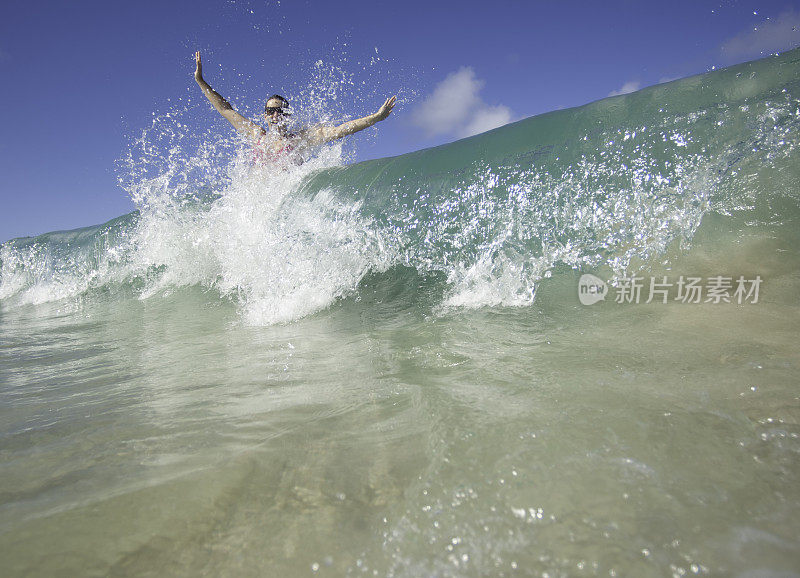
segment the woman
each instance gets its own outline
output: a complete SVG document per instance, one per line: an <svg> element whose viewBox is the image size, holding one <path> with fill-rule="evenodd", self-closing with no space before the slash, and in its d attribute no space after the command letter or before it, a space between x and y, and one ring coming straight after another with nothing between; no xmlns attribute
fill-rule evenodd
<svg viewBox="0 0 800 578"><path fill-rule="evenodd" d="M317 125L303 129L297 133L292 133L288 130L286 117L290 114L288 101L280 95L273 95L266 100L264 116L270 131L242 116L218 93L211 88L202 76L202 66L200 52L195 53L196 61L195 79L205 95L214 107L237 131L253 140L256 145L255 155L259 160L276 159L296 149L317 145L344 137L369 127L389 116L396 102L396 96L387 99L377 112L362 118L346 122L338 126Z"/></svg>

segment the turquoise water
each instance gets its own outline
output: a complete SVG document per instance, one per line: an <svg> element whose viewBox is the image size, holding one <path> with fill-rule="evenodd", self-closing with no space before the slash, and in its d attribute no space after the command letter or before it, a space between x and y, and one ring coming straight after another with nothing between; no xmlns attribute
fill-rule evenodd
<svg viewBox="0 0 800 578"><path fill-rule="evenodd" d="M228 142L176 149L132 148L123 180L140 210L100 226L10 241L0 248L0 554L5 575L424 576L800 576L800 409L798 383L800 194L797 149L800 120L800 50L772 58L533 118L442 147L343 167L336 147L291 171L251 166ZM579 278L588 272L607 284L607 298L589 306L579 302ZM698 304L677 299L679 278L699 278L706 292ZM644 280L640 303L616 301L631 276ZM729 302L709 300L708 288L716 277L730 278ZM734 295L738 278L760 281L758 298ZM175 126L163 124L143 144L176 141ZM651 279L670 284L667 300L647 301Z"/></svg>

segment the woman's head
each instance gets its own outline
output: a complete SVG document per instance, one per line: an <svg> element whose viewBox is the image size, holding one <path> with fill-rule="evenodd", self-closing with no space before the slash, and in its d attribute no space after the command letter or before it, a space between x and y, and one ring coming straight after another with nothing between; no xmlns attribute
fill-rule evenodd
<svg viewBox="0 0 800 578"><path fill-rule="evenodd" d="M288 100L278 94L274 94L268 98L265 104L265 109L264 114L266 119L269 124L281 124L285 123L284 117L290 115L289 104Z"/></svg>

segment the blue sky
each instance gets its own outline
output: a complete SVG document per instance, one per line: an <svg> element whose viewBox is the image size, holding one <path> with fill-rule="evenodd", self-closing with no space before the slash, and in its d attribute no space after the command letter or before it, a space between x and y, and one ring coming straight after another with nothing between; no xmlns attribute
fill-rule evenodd
<svg viewBox="0 0 800 578"><path fill-rule="evenodd" d="M544 2L478 1L441 2L409 0L404 2L287 0L46 2L6 0L0 12L0 78L2 82L0 165L0 240L101 223L135 208L118 184L115 160L123 157L131 142L157 115L181 108L187 131L232 131L203 98L192 76L194 50L203 52L205 79L244 113L254 118L267 95L278 91L291 99L312 84L316 61L323 61L324 70L340 70L354 84L341 94L336 107L356 117L375 111L386 96L397 93L401 100L389 120L349 139L346 147L359 160L394 155L453 140L496 125L556 109L584 104L607 96L782 51L800 44L800 1L641 1L625 0Z"/></svg>

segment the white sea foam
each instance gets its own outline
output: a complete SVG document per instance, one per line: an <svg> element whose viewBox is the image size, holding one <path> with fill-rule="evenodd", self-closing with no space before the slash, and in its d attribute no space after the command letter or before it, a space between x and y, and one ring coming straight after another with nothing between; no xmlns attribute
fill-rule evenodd
<svg viewBox="0 0 800 578"><path fill-rule="evenodd" d="M359 204L343 204L325 189L310 197L294 195L298 187L309 174L341 163L341 146L337 144L325 148L302 166L289 168L278 165L254 165L243 157L231 166L229 183L210 207L199 209L174 200L166 187L154 196L152 191L142 195L146 205L136 231L136 259L140 269L161 267L165 270L150 282L141 296L148 297L168 288L189 285L204 285L236 300L241 306L248 322L258 324L288 321L325 308L337 298L354 289L367 270L387 267L393 258L381 237L359 213Z"/></svg>

